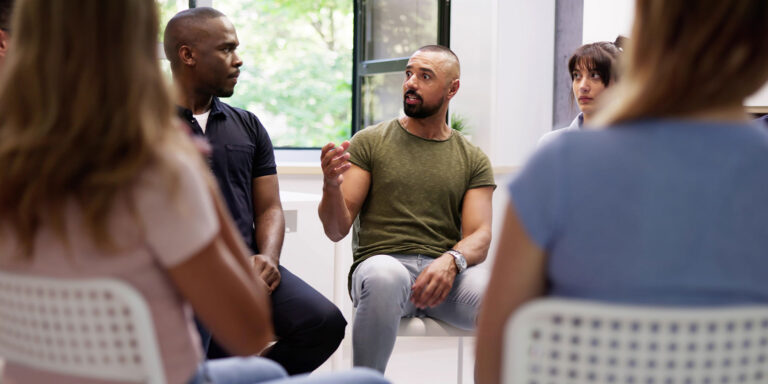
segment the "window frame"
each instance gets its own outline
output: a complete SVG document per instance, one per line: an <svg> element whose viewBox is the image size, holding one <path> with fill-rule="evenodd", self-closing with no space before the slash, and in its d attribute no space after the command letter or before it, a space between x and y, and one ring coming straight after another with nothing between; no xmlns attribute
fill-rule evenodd
<svg viewBox="0 0 768 384"><path fill-rule="evenodd" d="M370 60L364 60L365 20L371 13L365 14L366 5L374 0L353 0L353 17L352 88L351 100L352 108L350 127L350 137L363 128L362 123L363 119L362 112L362 85L364 77L368 76L401 72L405 67L409 58L404 57ZM436 33L437 39L436 43L450 48L450 26L451 4L450 0L437 0L437 29ZM205 7L214 7L215 0L188 0L188 8ZM280 150L296 150L319 149L314 147L310 148L304 147L281 147ZM166 59L162 41L158 43L158 51L161 59Z"/></svg>
<svg viewBox="0 0 768 384"><path fill-rule="evenodd" d="M362 103L362 88L363 78L367 76L396 73L403 71L410 57L397 57L384 59L364 60L364 51L366 23L371 13L366 13L366 5L373 0L354 0L353 13L354 11L353 54L352 109L351 136L363 128ZM436 44L450 48L450 0L437 0L437 29L436 33L437 39Z"/></svg>

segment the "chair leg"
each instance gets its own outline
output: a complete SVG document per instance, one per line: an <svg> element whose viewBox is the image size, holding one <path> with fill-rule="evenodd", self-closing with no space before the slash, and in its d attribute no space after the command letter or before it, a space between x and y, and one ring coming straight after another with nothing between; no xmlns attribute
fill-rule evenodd
<svg viewBox="0 0 768 384"><path fill-rule="evenodd" d="M463 382L463 337L458 337L458 352L457 375L457 382L458 384L462 384Z"/></svg>

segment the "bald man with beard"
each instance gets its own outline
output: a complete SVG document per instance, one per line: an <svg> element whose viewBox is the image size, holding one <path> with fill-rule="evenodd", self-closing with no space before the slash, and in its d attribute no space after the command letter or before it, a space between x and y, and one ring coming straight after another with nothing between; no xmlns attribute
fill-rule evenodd
<svg viewBox="0 0 768 384"><path fill-rule="evenodd" d="M179 117L187 123L194 134L208 139L211 147L209 162L232 216L246 243L252 250L251 264L269 287L271 295L273 325L278 341L262 355L279 363L292 375L312 371L323 363L336 349L344 337L346 322L338 308L317 291L279 264L285 228L273 149L268 133L254 113L229 106L218 98L232 96L243 63L236 51L239 43L234 26L221 12L211 8L203 7L185 10L174 16L167 25L164 37L164 50L170 63L174 80L179 92L178 107ZM225 357L229 354L220 348L200 323L199 326L209 358Z"/></svg>
<svg viewBox="0 0 768 384"><path fill-rule="evenodd" d="M354 223L353 244L354 262L349 275L349 288L356 310L353 328L353 364L384 371L393 348L401 317L432 317L464 329L474 329L479 303L487 280L485 270L473 267L485 260L491 239L491 200L495 184L490 162L483 152L446 124L448 105L460 88L460 68L457 56L445 47L432 45L420 48L410 58L404 72L403 95L404 117L383 122L360 131L350 141L337 146L332 142L321 149L321 164L324 176L323 196L318 210L327 236L335 242L345 237Z"/></svg>

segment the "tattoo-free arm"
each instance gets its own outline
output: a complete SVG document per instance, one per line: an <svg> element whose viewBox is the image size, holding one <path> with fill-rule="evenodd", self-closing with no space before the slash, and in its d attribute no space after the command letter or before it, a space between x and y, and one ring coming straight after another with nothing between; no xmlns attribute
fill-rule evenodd
<svg viewBox="0 0 768 384"><path fill-rule="evenodd" d="M336 148L332 142L322 148L321 161L324 176L323 193L321 201L318 207L318 213L327 236L334 242L341 240L347 235L364 202L370 186L370 173L349 162L349 153L344 151L349 147L349 142L345 142Z"/></svg>
<svg viewBox="0 0 768 384"><path fill-rule="evenodd" d="M470 189L465 194L462 209L462 231L463 237L453 248L462 252L469 266L479 264L486 258L491 239L492 213L492 198L493 188L489 186ZM451 289L458 270L451 254L444 253L429 265L417 278L412 287L411 301L417 308L435 307L444 301Z"/></svg>
<svg viewBox="0 0 768 384"><path fill-rule="evenodd" d="M284 238L285 222L279 192L278 175L266 175L253 179L252 187L253 195L254 223L255 227L254 240L258 253L249 258L254 270L268 286L270 293L275 290L280 283L281 277L279 270L279 260Z"/></svg>
<svg viewBox="0 0 768 384"><path fill-rule="evenodd" d="M467 261L468 266L476 265L482 262L486 259L491 240L492 226L492 201L493 187L488 186L468 190L465 194L462 210L462 232L463 236L462 240L457 243L453 248L462 252Z"/></svg>
<svg viewBox="0 0 768 384"><path fill-rule="evenodd" d="M267 175L259 177L253 179L252 190L253 188L253 202L255 233L255 240L259 253L268 257L278 264L283 244L285 229L285 221L282 206L280 199L278 179L277 175Z"/></svg>
<svg viewBox="0 0 768 384"><path fill-rule="evenodd" d="M236 355L246 356L259 353L273 338L273 331L267 285L254 274L247 261L248 253L240 234L234 226L226 208L215 189L211 188L214 206L220 227L219 232L208 245L184 262L169 269L170 278L183 297L190 303L197 315L205 325L217 338L227 350Z"/></svg>
<svg viewBox="0 0 768 384"><path fill-rule="evenodd" d="M509 204L489 283L481 307L478 319L476 353L475 382L479 384L496 384L500 382L501 375L502 347L505 324L514 311L524 303L545 294L546 278L546 254L529 238L518 217L513 204Z"/></svg>

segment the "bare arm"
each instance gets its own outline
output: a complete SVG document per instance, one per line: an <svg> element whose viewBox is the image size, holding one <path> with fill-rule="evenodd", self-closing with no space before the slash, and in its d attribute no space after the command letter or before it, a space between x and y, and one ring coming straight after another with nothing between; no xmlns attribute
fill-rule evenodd
<svg viewBox="0 0 768 384"><path fill-rule="evenodd" d="M221 200L214 193L214 204L220 225L220 231L210 243L186 261L168 270L171 278L180 292L192 306L196 314L227 350L236 355L251 355L259 353L273 337L273 333L267 287L262 281L254 275L246 259L248 255L244 244L233 224Z"/></svg>
<svg viewBox="0 0 768 384"><path fill-rule="evenodd" d="M285 221L279 193L278 175L268 175L253 179L252 187L253 193L253 202L255 233L255 242L259 252L251 258L256 271L272 291L279 285L281 277L278 268L280 255L283 244L285 229Z"/></svg>
<svg viewBox="0 0 768 384"><path fill-rule="evenodd" d="M492 235L492 202L493 186L470 189L466 192L462 209L462 228L463 238L453 248L461 251L467 260L468 267L474 265L481 263L486 259L490 244Z"/></svg>
<svg viewBox="0 0 768 384"><path fill-rule="evenodd" d="M505 324L514 311L525 302L545 294L546 276L546 255L530 238L520 222L513 205L509 204L490 280L481 307L478 320L475 371L475 381L479 384L495 384L500 382L503 337Z"/></svg>
<svg viewBox="0 0 768 384"><path fill-rule="evenodd" d="M367 195L370 184L370 173L348 162L349 153L345 152L350 142L346 141L337 147L331 142L321 149L321 166L324 174L323 195L317 210L327 236L334 242L342 239L348 234L349 230L358 214Z"/></svg>
<svg viewBox="0 0 768 384"><path fill-rule="evenodd" d="M462 231L463 237L453 248L460 251L465 256L468 266L476 265L485 260L491 240L492 222L492 199L493 187L470 188L465 194L462 210ZM452 255L445 253L429 265L419 276L412 287L411 301L419 308L432 307L439 305L446 298L452 287L458 271Z"/></svg>
<svg viewBox="0 0 768 384"><path fill-rule="evenodd" d="M255 233L255 242L259 248L259 253L267 256L277 264L279 260L284 238L285 228L285 222L282 205L280 200L278 179L277 175L269 175L256 178L253 181L253 198Z"/></svg>

